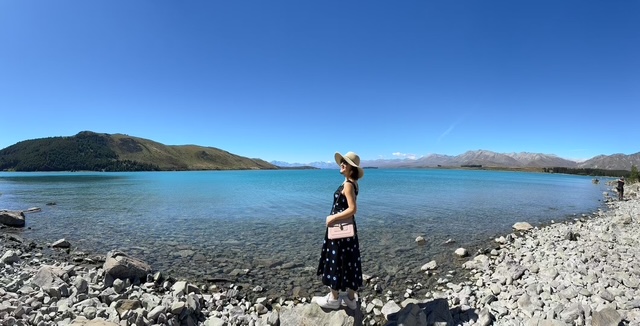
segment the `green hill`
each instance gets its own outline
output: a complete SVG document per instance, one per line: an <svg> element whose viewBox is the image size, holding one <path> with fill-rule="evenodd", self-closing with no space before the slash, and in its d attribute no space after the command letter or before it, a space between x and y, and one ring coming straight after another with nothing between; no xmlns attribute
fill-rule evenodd
<svg viewBox="0 0 640 326"><path fill-rule="evenodd" d="M246 158L216 148L191 145L166 145L146 139L120 134L108 134L83 131L74 136L66 137L53 137L29 140L19 142L0 151L0 170L9 171L148 171L191 170L236 170L259 169L277 169L279 168L263 160Z"/></svg>

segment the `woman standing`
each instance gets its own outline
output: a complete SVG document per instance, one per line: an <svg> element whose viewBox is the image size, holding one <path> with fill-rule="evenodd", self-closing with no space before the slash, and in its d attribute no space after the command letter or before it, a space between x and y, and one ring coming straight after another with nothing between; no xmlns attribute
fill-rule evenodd
<svg viewBox="0 0 640 326"><path fill-rule="evenodd" d="M340 185L334 194L333 204L330 215L325 218L327 227L339 222L344 222L354 218L354 236L336 239L329 239L328 227L325 233L317 274L322 276L322 283L330 288L330 292L316 301L321 307L329 309L339 309L342 300L350 309L357 309L357 301L356 292L363 283L357 229L355 225L355 215L357 211L356 198L359 190L358 181L364 176L364 171L360 166L360 158L355 152L348 152L344 156L337 152L334 157L336 162L340 167L340 172L345 178L344 182ZM345 297L339 297L339 291L348 291Z"/></svg>

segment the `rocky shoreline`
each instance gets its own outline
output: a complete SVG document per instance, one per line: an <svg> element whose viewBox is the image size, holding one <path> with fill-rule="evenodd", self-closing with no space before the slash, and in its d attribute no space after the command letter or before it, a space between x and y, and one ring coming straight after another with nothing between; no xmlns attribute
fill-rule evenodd
<svg viewBox="0 0 640 326"><path fill-rule="evenodd" d="M413 280L406 280L403 291L386 289L375 275L367 276L367 284L361 295L359 308L355 312L346 308L335 311L324 311L312 302L314 298L299 289L278 296L265 294L261 287L223 278L201 283L167 277L161 272L148 273L147 277L110 277L113 273L108 266L110 252L104 256L70 252L65 244L43 245L26 240L11 232L1 232L0 258L0 320L4 325L335 325L473 325L599 325L640 324L640 268L637 263L640 253L640 223L640 203L637 184L627 187L626 201L617 202L606 196L608 209L567 222L510 234L497 239L472 257L464 257L464 271L443 271L441 262L433 261L425 264ZM429 284L419 283L426 273L434 280ZM467 256L463 249L456 254Z"/></svg>

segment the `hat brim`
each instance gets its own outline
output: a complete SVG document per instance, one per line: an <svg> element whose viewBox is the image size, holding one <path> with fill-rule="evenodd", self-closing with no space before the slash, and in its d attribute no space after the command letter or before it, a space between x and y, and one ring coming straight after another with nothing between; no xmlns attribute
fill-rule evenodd
<svg viewBox="0 0 640 326"><path fill-rule="evenodd" d="M357 169L358 171L358 179L361 179L364 175L364 169L359 166L355 164L352 160L347 157L345 157L337 151L334 156L334 158L337 164L340 165L342 160L346 162L351 166Z"/></svg>

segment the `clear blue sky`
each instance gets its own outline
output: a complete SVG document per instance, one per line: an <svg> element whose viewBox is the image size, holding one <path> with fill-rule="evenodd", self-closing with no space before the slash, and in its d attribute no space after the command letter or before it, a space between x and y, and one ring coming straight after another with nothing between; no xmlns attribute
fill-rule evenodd
<svg viewBox="0 0 640 326"><path fill-rule="evenodd" d="M332 160L334 151L357 151L363 160L436 154L457 155L469 150L483 149L503 153L528 152L552 154L571 159L586 159L600 154L640 153L640 1L485 1L471 0L449 1L224 1L114 0L50 1L2 0L0 4L0 149L23 140L56 136L70 136L84 130L106 133L123 133L173 145L192 144L215 147L247 157L303 163Z"/></svg>

